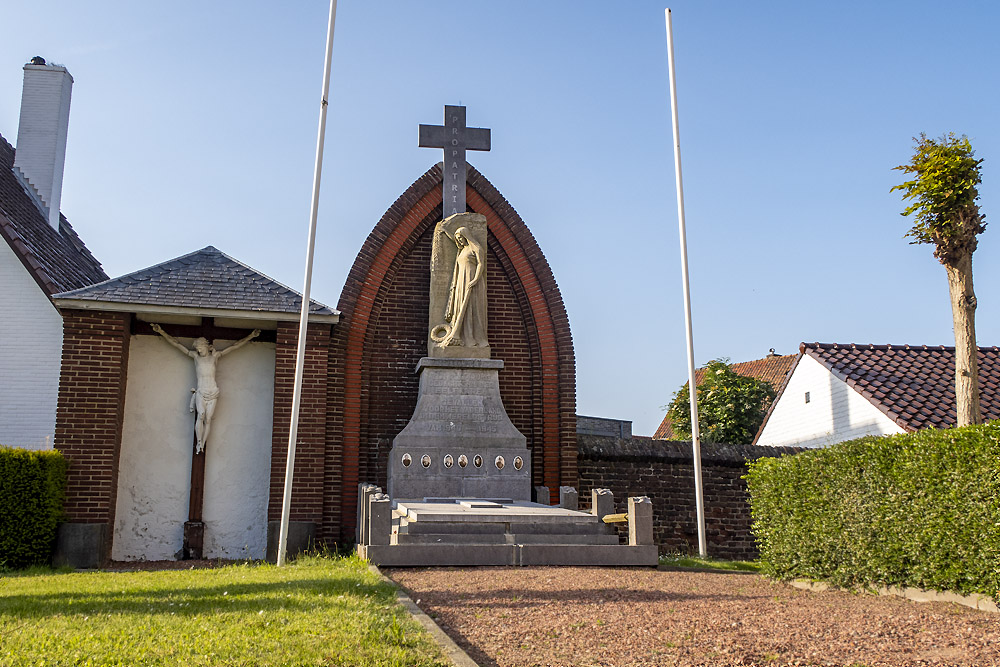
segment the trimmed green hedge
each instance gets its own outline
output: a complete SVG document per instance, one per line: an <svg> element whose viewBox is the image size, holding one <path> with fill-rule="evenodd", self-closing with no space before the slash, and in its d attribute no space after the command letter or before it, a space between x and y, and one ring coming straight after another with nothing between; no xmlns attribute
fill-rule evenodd
<svg viewBox="0 0 1000 667"><path fill-rule="evenodd" d="M761 459L749 465L748 482L754 533L760 549L762 572L778 579L802 577L825 581L847 588L888 585L984 594L1000 601L1000 421L984 425L948 430L928 430L897 436L863 438L789 456Z"/></svg>
<svg viewBox="0 0 1000 667"><path fill-rule="evenodd" d="M34 451L0 446L0 567L17 568L46 563L50 560L58 523L62 516L68 463L59 451Z"/></svg>

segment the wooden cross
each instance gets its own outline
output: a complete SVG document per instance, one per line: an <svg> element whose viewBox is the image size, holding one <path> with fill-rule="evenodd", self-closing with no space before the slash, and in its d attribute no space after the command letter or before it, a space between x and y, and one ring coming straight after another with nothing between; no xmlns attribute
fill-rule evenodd
<svg viewBox="0 0 1000 667"><path fill-rule="evenodd" d="M444 149L443 211L441 217L446 218L454 214L466 212L466 181L467 173L466 150L490 151L491 145L491 129L466 127L466 108L462 106L446 106L444 108L445 126L419 125L419 146Z"/></svg>
<svg viewBox="0 0 1000 667"><path fill-rule="evenodd" d="M183 560L199 560L203 558L204 536L203 508L206 452L203 448L201 452L197 452L197 436L193 434L192 449L192 459L191 482L189 497L189 519L184 523L183 532Z"/></svg>

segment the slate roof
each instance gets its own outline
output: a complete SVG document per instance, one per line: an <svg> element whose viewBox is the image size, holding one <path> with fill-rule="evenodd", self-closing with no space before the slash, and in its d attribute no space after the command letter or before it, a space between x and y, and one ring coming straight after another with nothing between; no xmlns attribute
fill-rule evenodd
<svg viewBox="0 0 1000 667"><path fill-rule="evenodd" d="M954 426L957 421L954 385L955 348L942 346L874 345L803 343L800 347L802 354L811 356L830 370L832 374L859 392L877 408L905 430L912 431L930 427L945 428ZM981 408L984 420L1000 419L1000 347L979 347L978 354Z"/></svg>
<svg viewBox="0 0 1000 667"><path fill-rule="evenodd" d="M211 245L200 250L145 269L87 287L54 295L60 305L70 306L66 301L90 301L111 304L119 304L277 313L299 313L302 298L299 293L218 250ZM309 313L314 315L337 316L337 311L312 299Z"/></svg>
<svg viewBox="0 0 1000 667"><path fill-rule="evenodd" d="M767 381L773 386L776 392L780 393L789 374L794 366L798 355L778 355L773 353L761 359L731 364L732 370L739 375ZM652 439L667 440L673 440L677 438L672 428L672 423L669 417L665 415ZM704 368L695 370L695 377L696 385L701 385L704 372Z"/></svg>
<svg viewBox="0 0 1000 667"><path fill-rule="evenodd" d="M61 215L59 232L54 231L13 170L15 149L0 134L0 234L19 258L45 293L50 296L56 293L81 287L108 279L108 277L65 218Z"/></svg>

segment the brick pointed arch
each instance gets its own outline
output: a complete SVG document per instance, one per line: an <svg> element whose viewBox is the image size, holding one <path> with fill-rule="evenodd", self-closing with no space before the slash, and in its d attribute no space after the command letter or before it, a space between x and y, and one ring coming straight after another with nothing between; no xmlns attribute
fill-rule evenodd
<svg viewBox="0 0 1000 667"><path fill-rule="evenodd" d="M330 386L327 423L326 494L324 510L325 539L342 540L354 534L357 483L363 480L385 485L387 456L391 441L409 419L415 406L417 385L415 365L426 352L430 246L434 226L441 216L441 166L436 164L412 184L387 211L365 241L348 276L338 307L342 318L333 333L329 354ZM506 361L501 376L501 393L510 418L527 438L532 454L534 484L545 484L556 497L559 485L577 485L575 357L568 319L559 289L541 249L517 212L482 174L470 166L466 185L468 210L486 215L489 231L488 248L489 332L494 357Z"/></svg>

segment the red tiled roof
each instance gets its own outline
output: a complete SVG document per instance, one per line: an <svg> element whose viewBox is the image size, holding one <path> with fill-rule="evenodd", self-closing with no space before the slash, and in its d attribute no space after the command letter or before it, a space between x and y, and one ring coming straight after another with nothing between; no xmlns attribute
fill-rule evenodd
<svg viewBox="0 0 1000 667"><path fill-rule="evenodd" d="M105 280L107 276L65 218L61 216L60 231L55 231L48 223L46 218L26 191L13 171L15 149L0 135L0 235L10 246L39 285L48 295L89 285Z"/></svg>
<svg viewBox="0 0 1000 667"><path fill-rule="evenodd" d="M749 377L769 382L777 393L781 391L798 355L782 355L770 354L764 358L745 362L729 364L733 371L738 375ZM671 440L676 439L670 418L665 415L652 439ZM704 368L695 370L696 385L701 386Z"/></svg>
<svg viewBox="0 0 1000 667"><path fill-rule="evenodd" d="M930 427L947 428L956 425L956 402L954 384L955 362L955 348L942 346L874 345L803 343L799 349L827 367L834 376L842 380L860 393L881 411L908 432ZM981 408L984 420L1000 419L1000 347L979 347L978 354Z"/></svg>

